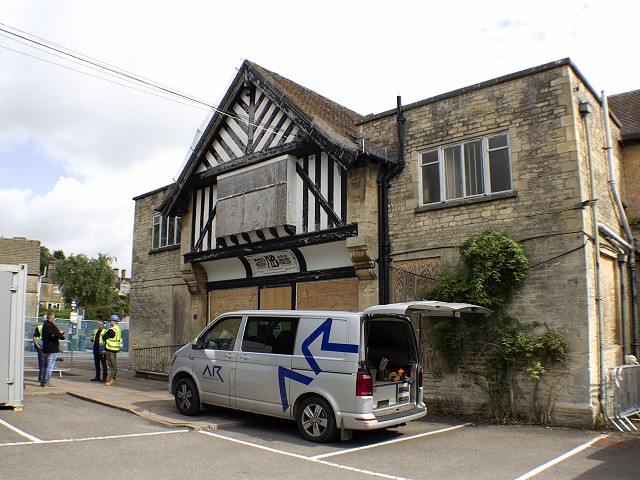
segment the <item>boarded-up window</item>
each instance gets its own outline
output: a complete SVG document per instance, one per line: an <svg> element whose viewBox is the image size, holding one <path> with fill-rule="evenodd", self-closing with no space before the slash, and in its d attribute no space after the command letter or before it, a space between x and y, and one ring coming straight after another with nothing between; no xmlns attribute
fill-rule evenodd
<svg viewBox="0 0 640 480"><path fill-rule="evenodd" d="M603 338L605 346L621 345L621 340L619 318L619 300L618 296L619 288L619 280L616 260L601 254L600 269L603 315L603 328L604 326Z"/></svg>
<svg viewBox="0 0 640 480"><path fill-rule="evenodd" d="M282 286L280 287L272 287L262 288L260 291L260 309L265 310L290 310L292 307L292 286Z"/></svg>
<svg viewBox="0 0 640 480"><path fill-rule="evenodd" d="M359 281L354 278L328 281L302 283L297 285L297 309L304 310L359 311Z"/></svg>
<svg viewBox="0 0 640 480"><path fill-rule="evenodd" d="M226 312L250 309L258 309L258 287L248 287L246 288L239 288L220 290L212 290L209 294L210 322L221 314Z"/></svg>
<svg viewBox="0 0 640 480"><path fill-rule="evenodd" d="M173 344L184 344L192 340L199 332L201 323L193 321L191 313L191 296L186 285L174 285L172 288L172 326L173 324L172 332Z"/></svg>
<svg viewBox="0 0 640 480"><path fill-rule="evenodd" d="M429 258L415 260L397 261L393 263L393 302L403 302L417 300L420 293L427 288L433 286L440 272L440 258Z"/></svg>

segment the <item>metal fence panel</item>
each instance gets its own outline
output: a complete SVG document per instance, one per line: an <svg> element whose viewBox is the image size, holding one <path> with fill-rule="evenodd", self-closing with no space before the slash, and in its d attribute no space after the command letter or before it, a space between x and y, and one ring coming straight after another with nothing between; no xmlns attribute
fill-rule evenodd
<svg viewBox="0 0 640 480"><path fill-rule="evenodd" d="M606 398L607 402L606 411L606 415L609 421L620 431L627 431L638 430L633 421L634 417L640 415L640 365L624 365L607 370L606 383Z"/></svg>
<svg viewBox="0 0 640 480"><path fill-rule="evenodd" d="M152 347L138 348L133 349L133 357L131 362L136 372L145 373L168 374L170 365L171 356L184 345L180 344L178 345L173 345Z"/></svg>

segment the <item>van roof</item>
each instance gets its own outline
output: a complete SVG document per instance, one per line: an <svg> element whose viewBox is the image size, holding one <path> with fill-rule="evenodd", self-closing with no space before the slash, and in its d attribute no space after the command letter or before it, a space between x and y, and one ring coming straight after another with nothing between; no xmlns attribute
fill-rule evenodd
<svg viewBox="0 0 640 480"><path fill-rule="evenodd" d="M246 315L269 316L297 316L301 315L314 316L346 316L380 314L386 314L407 315L413 312L433 316L459 316L463 313L492 313L490 309L476 305L465 303L455 303L423 300L417 301L373 306L366 309L362 312L346 311L314 310L242 310L229 312L225 312L224 315Z"/></svg>

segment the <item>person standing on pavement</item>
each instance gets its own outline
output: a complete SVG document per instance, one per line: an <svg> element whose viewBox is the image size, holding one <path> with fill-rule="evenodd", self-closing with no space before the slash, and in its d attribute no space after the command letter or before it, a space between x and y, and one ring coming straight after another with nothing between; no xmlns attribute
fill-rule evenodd
<svg viewBox="0 0 640 480"><path fill-rule="evenodd" d="M40 382L40 386L45 387L51 387L50 381L52 372L59 353L59 341L65 339L64 333L54 324L55 318L53 313L47 313L47 319L42 328L42 335L45 371L44 376Z"/></svg>
<svg viewBox="0 0 640 480"><path fill-rule="evenodd" d="M42 335L42 330L44 322L46 322L46 315L43 319L43 325L37 325L33 333L33 342L36 353L37 351L38 365L38 381L41 385L44 381L45 364L44 357Z"/></svg>
<svg viewBox="0 0 640 480"><path fill-rule="evenodd" d="M114 314L109 319L111 327L102 335L105 342L106 361L109 367L110 373L106 379L105 386L111 386L116 384L117 366L117 360L116 356L120 349L122 335L118 323L120 321L120 317Z"/></svg>
<svg viewBox="0 0 640 480"><path fill-rule="evenodd" d="M96 372L95 377L90 380L92 381L99 381L106 382L107 370L105 348L105 341L103 337L104 333L106 332L103 321L99 321L96 329L90 338L93 343L93 352L95 371Z"/></svg>

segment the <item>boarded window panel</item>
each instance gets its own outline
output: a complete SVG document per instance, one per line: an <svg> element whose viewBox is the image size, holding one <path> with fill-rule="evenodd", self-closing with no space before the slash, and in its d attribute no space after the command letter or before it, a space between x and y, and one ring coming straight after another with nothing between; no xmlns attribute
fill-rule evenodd
<svg viewBox="0 0 640 480"><path fill-rule="evenodd" d="M265 310L289 310L292 306L292 286L284 286L282 287L261 288L260 293L260 309Z"/></svg>
<svg viewBox="0 0 640 480"><path fill-rule="evenodd" d="M424 259L401 261L397 261L393 263L393 302L405 302L419 299L420 293L429 287L433 286L440 273L441 265L440 258L428 258Z"/></svg>
<svg viewBox="0 0 640 480"><path fill-rule="evenodd" d="M600 266L600 272L602 297L603 317L603 324L604 330L603 334L604 344L608 346L621 345L621 338L619 320L620 316L618 292L619 292L619 281L618 270L615 259L601 255ZM609 368L614 365L608 365Z"/></svg>
<svg viewBox="0 0 640 480"><path fill-rule="evenodd" d="M210 321L211 321L221 314L227 312L246 309L258 309L258 287L248 287L246 288L240 288L221 290L212 290L209 294L209 299Z"/></svg>
<svg viewBox="0 0 640 480"><path fill-rule="evenodd" d="M359 282L356 278L316 282L302 283L297 285L297 309L304 310L359 311Z"/></svg>
<svg viewBox="0 0 640 480"><path fill-rule="evenodd" d="M194 320L191 314L191 296L189 293L187 285L174 285L172 288L172 337L174 345L181 344L185 344L193 339L198 334L203 325L198 321Z"/></svg>

